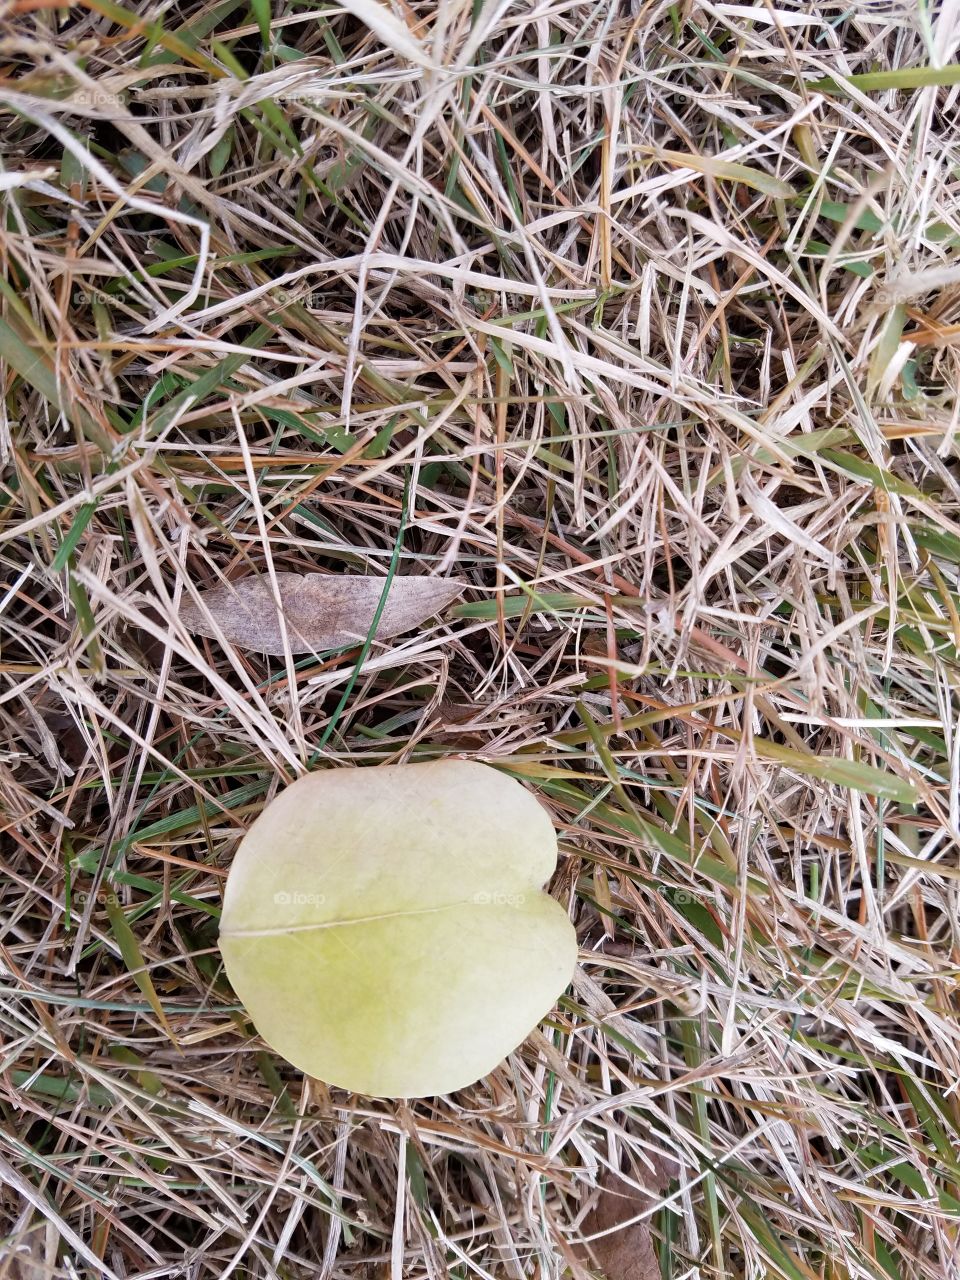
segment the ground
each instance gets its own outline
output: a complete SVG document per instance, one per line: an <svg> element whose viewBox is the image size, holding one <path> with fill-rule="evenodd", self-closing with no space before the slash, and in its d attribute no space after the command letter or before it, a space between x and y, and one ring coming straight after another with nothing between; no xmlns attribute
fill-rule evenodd
<svg viewBox="0 0 960 1280"><path fill-rule="evenodd" d="M958 826L960 198L960 10L956 3L505 0L163 3L159 0L8 0L0 14L3 233L0 311L0 796L4 903L0 915L0 1274L21 1280L116 1277L542 1277L940 1280L960 1271ZM240 838L267 801L307 768L368 767L444 755L484 761L518 779L552 812L561 855L549 889L578 929L578 973L546 1021L489 1077L453 1095L403 1103L352 1095L301 1075L260 1040L224 976L216 939L224 882ZM269 592L262 619L275 630L284 574L373 578L376 600L409 577L456 583L432 615L355 640L263 651L225 637L210 589L256 575Z"/></svg>

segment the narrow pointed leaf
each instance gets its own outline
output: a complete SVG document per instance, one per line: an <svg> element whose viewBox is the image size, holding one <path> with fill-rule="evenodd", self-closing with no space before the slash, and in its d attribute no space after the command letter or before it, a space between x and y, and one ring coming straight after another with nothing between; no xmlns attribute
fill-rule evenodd
<svg viewBox="0 0 960 1280"><path fill-rule="evenodd" d="M123 909L111 891L106 898L106 908L110 923L111 929L126 967L133 977L137 986L150 1005L170 1039L176 1043L176 1039L166 1017L143 957L137 939L128 922Z"/></svg>
<svg viewBox="0 0 960 1280"><path fill-rule="evenodd" d="M276 573L281 608L279 612L269 576L253 575L201 593L199 604L184 602L180 618L191 631L218 639L218 631L231 643L248 650L282 657L284 650L281 610L292 654L309 653L346 647L364 641L371 630L385 581L373 576ZM419 626L444 608L465 590L464 582L416 575L393 580L376 632L377 640L389 639Z"/></svg>

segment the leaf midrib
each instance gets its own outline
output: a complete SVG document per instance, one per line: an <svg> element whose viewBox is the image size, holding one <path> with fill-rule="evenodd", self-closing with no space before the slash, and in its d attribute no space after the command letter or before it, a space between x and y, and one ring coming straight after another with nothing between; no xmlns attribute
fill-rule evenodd
<svg viewBox="0 0 960 1280"><path fill-rule="evenodd" d="M221 929L219 937L224 938L243 938L285 936L289 934L308 932L375 923L381 921L441 913L463 907L509 906L504 902L478 902L474 899L468 899L436 906L375 914L346 919L341 919L282 927L278 926L259 929Z"/></svg>

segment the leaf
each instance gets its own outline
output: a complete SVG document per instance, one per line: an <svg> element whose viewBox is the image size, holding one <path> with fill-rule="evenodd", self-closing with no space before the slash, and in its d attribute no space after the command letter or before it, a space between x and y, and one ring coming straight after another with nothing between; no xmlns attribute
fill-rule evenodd
<svg viewBox="0 0 960 1280"><path fill-rule="evenodd" d="M721 156L703 156L695 153L641 146L637 149L653 157L664 165L689 168L718 180L725 180L743 184L775 198L789 198L797 196L794 188L784 180L747 165L725 159Z"/></svg>
<svg viewBox="0 0 960 1280"><path fill-rule="evenodd" d="M169 1024L151 978L148 966L145 963L136 937L129 925L123 909L113 892L108 889L106 897L106 908L113 934L125 964L140 991L144 995L170 1039L176 1044L176 1039Z"/></svg>
<svg viewBox="0 0 960 1280"><path fill-rule="evenodd" d="M271 23L272 19L271 8L271 0L251 0L251 12L257 23L260 32L263 52L269 51L271 46Z"/></svg>
<svg viewBox="0 0 960 1280"><path fill-rule="evenodd" d="M853 87L865 93L895 89L907 90L926 87L944 87L960 84L960 64L954 63L942 67L926 66L899 68L859 73L837 77L827 77L807 82L807 87L821 92L834 93L843 91L846 87Z"/></svg>
<svg viewBox="0 0 960 1280"><path fill-rule="evenodd" d="M587 1215L581 1229L586 1242L577 1247L577 1252L590 1268L598 1271L609 1280L660 1280L660 1265L653 1243L650 1217L632 1221L648 1211L655 1202L653 1197L640 1191L624 1178L611 1170L606 1170L600 1180L600 1196L597 1204ZM653 1170L645 1170L632 1180L645 1183L652 1192L661 1193L670 1182L665 1162L658 1157L651 1157L654 1166Z"/></svg>
<svg viewBox="0 0 960 1280"><path fill-rule="evenodd" d="M533 612L553 613L570 612L580 609L597 608L596 602L586 597L570 593L544 593L531 591L527 594L501 597L504 618L520 617L533 604ZM496 619L498 615L498 600L483 600L455 606L453 616L463 619ZM612 603L620 608L638 604L634 597L612 597Z"/></svg>
<svg viewBox="0 0 960 1280"><path fill-rule="evenodd" d="M311 653L342 648L364 641L370 631L383 590L385 580L371 576L278 572L276 577L291 653ZM218 631L230 642L248 650L283 657L283 637L270 579L266 574L250 576L200 593L200 605L184 601L179 616L188 629L211 638L219 638ZM422 576L397 577L391 585L376 634L383 641L413 629L443 609L465 590L465 582Z"/></svg>
<svg viewBox="0 0 960 1280"><path fill-rule="evenodd" d="M385 5L376 0L341 0L340 7L367 26L384 46L399 56L428 69L432 64L424 47L403 22Z"/></svg>
<svg viewBox="0 0 960 1280"><path fill-rule="evenodd" d="M326 1082L355 1092L388 1097L431 1097L466 1087L494 1069L547 1014L570 981L577 959L577 937L564 908L541 890L557 865L557 838L549 816L522 784L484 764L450 759L410 765L320 770L303 776L268 805L239 845L225 888L219 943L229 980L264 1040L293 1065Z"/></svg>
<svg viewBox="0 0 960 1280"><path fill-rule="evenodd" d="M10 366L13 371L21 376L28 385L39 392L41 396L57 409L61 408L56 378L47 352L40 352L31 344L31 340L0 316L0 355Z"/></svg>
<svg viewBox="0 0 960 1280"><path fill-rule="evenodd" d="M234 131L232 126L227 128L222 136L213 147L210 153L209 166L211 174L215 177L221 176L227 166L234 144Z"/></svg>
<svg viewBox="0 0 960 1280"><path fill-rule="evenodd" d="M778 761L794 771L823 780L838 786L873 795L900 804L911 805L917 802L916 788L912 782L889 771L838 756L805 754L783 745L756 738L752 744L756 754L768 759Z"/></svg>

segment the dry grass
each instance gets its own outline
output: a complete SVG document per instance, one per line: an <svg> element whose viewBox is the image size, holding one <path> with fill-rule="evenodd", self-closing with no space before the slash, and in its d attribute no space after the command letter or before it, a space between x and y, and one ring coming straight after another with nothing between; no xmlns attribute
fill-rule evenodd
<svg viewBox="0 0 960 1280"><path fill-rule="evenodd" d="M0 49L3 202L0 780L3 826L0 1275L30 1277L582 1277L574 1251L608 1168L648 1189L673 1176L647 1214L665 1276L934 1279L960 1271L958 799L960 176L957 4L847 2L665 3L355 0L329 6L5 1ZM266 798L310 763L368 765L440 752L490 760L532 783L556 816L564 859L552 889L577 920L583 965L554 1018L491 1077L460 1095L405 1106L336 1094L284 1066L253 1035L222 977L215 945L221 886L239 835ZM399 572L456 575L471 584L465 602L417 633L372 648L334 724L358 651L284 664L189 635L176 616L196 588L265 568L386 573L410 487Z"/></svg>

